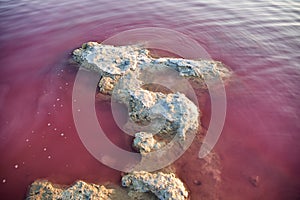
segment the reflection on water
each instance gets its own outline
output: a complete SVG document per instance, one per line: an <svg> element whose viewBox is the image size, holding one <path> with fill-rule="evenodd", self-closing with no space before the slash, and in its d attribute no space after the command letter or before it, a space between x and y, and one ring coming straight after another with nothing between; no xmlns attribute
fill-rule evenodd
<svg viewBox="0 0 300 200"><path fill-rule="evenodd" d="M70 52L86 41L94 40L102 41L119 32L135 28L154 26L172 29L181 32L198 41L214 59L222 61L233 69L236 74L235 80L227 88L228 108L225 126L216 148L221 157L222 173L222 185L218 190L223 199L258 199L297 199L300 195L299 171L300 163L298 157L300 150L299 100L300 96L299 50L300 3L296 0L244 2L234 1L214 1L209 3L196 1L157 1L153 0L139 1L130 0L123 3L116 1L90 1L80 2L76 0L62 1L2 1L0 8L1 27L0 42L1 46L0 101L1 114L0 145L1 164L0 169L0 195L6 199L23 199L28 184L38 178L47 178L58 183L70 184L78 178L93 182L111 181L119 184L120 173L104 166L89 155L80 141L75 130L71 110L71 93L76 70L68 61ZM109 105L96 105L101 123L113 134L108 137L117 144L126 148L131 143L124 139L112 119ZM204 116L202 120L204 127L209 124L210 106L208 101L203 106ZM180 175L197 168L197 162L192 160L187 171L182 164ZM201 195L197 192L205 183L197 187L191 182L190 186L192 194ZM258 176L259 180L255 187L251 182ZM196 200L200 196L191 196Z"/></svg>

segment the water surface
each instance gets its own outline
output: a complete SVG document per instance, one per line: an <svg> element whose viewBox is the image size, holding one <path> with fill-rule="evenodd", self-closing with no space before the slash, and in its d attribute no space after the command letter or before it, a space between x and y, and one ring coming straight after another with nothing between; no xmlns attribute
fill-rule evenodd
<svg viewBox="0 0 300 200"><path fill-rule="evenodd" d="M121 31L144 27L160 27L178 31L198 41L215 60L220 60L230 67L236 74L235 81L226 88L228 104L227 113L224 129L215 149L220 154L222 169L222 185L217 191L223 199L300 199L300 163L299 158L300 122L300 75L299 62L300 3L296 0L276 1L220 1L216 0L208 2L195 0L181 1L132 0L124 1L81 1L75 0L59 1L21 0L19 1L0 1L0 43L1 47L0 100L1 113L0 118L0 194L3 199L24 199L28 185L35 179L46 178L57 183L70 184L79 179L98 183L108 181L119 183L120 173L101 164L90 155L80 141L74 126L71 107L72 103L71 92L77 69L68 62L72 50L79 47L84 42L93 40L100 42ZM111 132L110 138L117 144L124 147L128 145L122 134L113 121L109 106L96 103L100 123ZM192 199L200 199L201 186L194 186L192 180L188 184L192 191ZM209 122L210 107L209 102L204 105L203 125L207 126ZM256 188L249 181L250 176L259 176L259 183Z"/></svg>

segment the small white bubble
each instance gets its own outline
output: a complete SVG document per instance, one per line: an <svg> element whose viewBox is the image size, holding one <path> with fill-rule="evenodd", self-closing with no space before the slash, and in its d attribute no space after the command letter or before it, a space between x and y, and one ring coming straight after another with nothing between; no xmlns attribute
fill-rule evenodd
<svg viewBox="0 0 300 200"><path fill-rule="evenodd" d="M63 137L64 135L64 133L59 134Z"/></svg>
<svg viewBox="0 0 300 200"><path fill-rule="evenodd" d="M6 183L6 179L4 179L3 178L2 183Z"/></svg>
<svg viewBox="0 0 300 200"><path fill-rule="evenodd" d="M60 107L63 107L63 104L61 104Z"/></svg>
<svg viewBox="0 0 300 200"><path fill-rule="evenodd" d="M51 159L51 156L49 154L48 159Z"/></svg>
<svg viewBox="0 0 300 200"><path fill-rule="evenodd" d="M19 167L16 163L16 165L14 165L14 168L17 169Z"/></svg>
<svg viewBox="0 0 300 200"><path fill-rule="evenodd" d="M56 107L55 103L54 105L53 103L53 107Z"/></svg>
<svg viewBox="0 0 300 200"><path fill-rule="evenodd" d="M54 131L58 130L56 129L58 128L54 128Z"/></svg>
<svg viewBox="0 0 300 200"><path fill-rule="evenodd" d="M70 84L68 83L67 81L65 84L66 86Z"/></svg>
<svg viewBox="0 0 300 200"><path fill-rule="evenodd" d="M57 97L56 101L60 101L59 97L58 99Z"/></svg>
<svg viewBox="0 0 300 200"><path fill-rule="evenodd" d="M24 140L27 142L29 142L29 139Z"/></svg>
<svg viewBox="0 0 300 200"><path fill-rule="evenodd" d="M49 112L46 114L51 115L51 113Z"/></svg>
<svg viewBox="0 0 300 200"><path fill-rule="evenodd" d="M49 126L51 126L51 123L46 124Z"/></svg>
<svg viewBox="0 0 300 200"><path fill-rule="evenodd" d="M48 151L47 150L46 146L45 148L43 148L44 151Z"/></svg>
<svg viewBox="0 0 300 200"><path fill-rule="evenodd" d="M63 89L61 85L60 87L58 88L62 90Z"/></svg>
<svg viewBox="0 0 300 200"><path fill-rule="evenodd" d="M76 111L80 112L82 110L79 109Z"/></svg>

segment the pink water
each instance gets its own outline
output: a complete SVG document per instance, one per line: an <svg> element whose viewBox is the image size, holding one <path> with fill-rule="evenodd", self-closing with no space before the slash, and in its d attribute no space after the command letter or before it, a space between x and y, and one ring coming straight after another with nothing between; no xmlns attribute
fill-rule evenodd
<svg viewBox="0 0 300 200"><path fill-rule="evenodd" d="M219 60L231 67L236 74L235 81L226 88L228 104L225 125L220 139L215 148L221 157L223 183L219 191L223 199L300 199L300 89L300 59L299 55L300 45L300 4L297 0L275 1L222 1L214 0L209 3L197 1L160 1L152 0L138 1L134 0L124 1L82 1L74 0L60 1L56 0L44 1L37 0L33 1L19 0L21 1L0 1L0 43L1 47L0 90L0 193L1 199L24 199L27 187L36 178L46 178L56 183L69 184L78 179L100 183L107 181L118 183L120 179L120 173L103 165L91 156L82 144L76 132L72 116L72 88L77 69L69 63L70 53L84 42L93 40L102 41L115 34L125 30L150 26L167 28L181 32L198 41L214 59ZM124 147L128 146L121 133L115 126L108 106L97 103L100 121L111 133L110 138L117 144ZM203 124L208 125L210 105L206 103L204 110ZM249 176L259 176L259 185L255 188L249 181ZM197 187L191 185L192 199L200 199Z"/></svg>

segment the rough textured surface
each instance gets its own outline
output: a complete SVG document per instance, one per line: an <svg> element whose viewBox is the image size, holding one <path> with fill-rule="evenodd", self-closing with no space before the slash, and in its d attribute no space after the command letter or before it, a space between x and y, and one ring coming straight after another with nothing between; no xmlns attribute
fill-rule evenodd
<svg viewBox="0 0 300 200"><path fill-rule="evenodd" d="M165 142L161 141L161 142L156 140L153 136L153 134L145 132L139 132L135 134L135 137L133 143L133 147L139 151L141 153L148 153L152 151L152 150L156 150L161 148L161 147L165 145Z"/></svg>
<svg viewBox="0 0 300 200"><path fill-rule="evenodd" d="M187 77L196 77L202 79L204 82L204 77L207 81L208 80L220 77L221 78L225 78L229 76L231 74L228 68L225 67L221 62L209 60L190 60L178 58L161 58L150 61L153 63L159 63L170 67L174 69L179 72L180 76Z"/></svg>
<svg viewBox="0 0 300 200"><path fill-rule="evenodd" d="M168 133L173 133L178 134L179 138L185 139L187 131L196 131L198 127L198 122L199 112L195 104L187 98L184 94L180 93L176 93L174 94L166 94L168 95L161 94L157 100L154 106L151 108L150 113L155 116L155 115L159 115L163 117L166 121L166 122L161 132Z"/></svg>
<svg viewBox="0 0 300 200"><path fill-rule="evenodd" d="M168 92L163 92L152 90L151 85L153 79L149 78L155 76L152 72L161 73L167 69L174 71L176 75L191 80L197 89L207 89L207 83L212 84L220 82L219 80L227 80L231 75L230 70L220 62L209 60L191 60L176 58L153 58L149 55L149 51L139 46L122 46L118 47L99 44L95 42L89 42L73 52L73 59L85 68L100 74L98 87L101 94L112 96L112 100L126 105L129 112L129 121L134 123L128 123L131 131L135 136L133 143L133 147L143 155L142 158L147 159L153 153L149 153L168 146L170 141L174 138L181 146L181 141L187 141L190 135L189 132L198 130L199 124L199 120L200 112L195 104L181 92L163 89ZM151 194L153 194L160 199L176 200L187 199L188 193L183 183L172 173L166 173L160 172L154 173L150 173L143 171L136 171L123 176L122 181L122 185L130 189L128 193L129 198L138 199L152 199ZM220 182L219 176L221 172L204 164L202 171L213 176L215 182ZM194 184L198 186L202 184L199 180L194 180ZM140 130L141 125L149 129L146 130ZM142 197L143 194L150 195L146 198ZM207 156L207 163L211 162ZM172 77L172 81L176 80Z"/></svg>
<svg viewBox="0 0 300 200"><path fill-rule="evenodd" d="M101 88L104 84L99 84L100 88L100 92L107 94L111 94L113 88L112 86L117 82L120 77L129 72L141 68L153 65L159 70L167 67L176 70L179 74L181 76L189 78L197 82L200 88L206 88L205 81L210 81L216 78L227 79L231 74L230 70L225 65L220 62L209 60L191 60L175 58L162 58L156 59L151 57L148 50L138 46L119 46L119 47L108 45L103 45L96 42L89 42L82 45L82 47L73 51L73 59L77 62L81 64L81 66L89 70L97 72L103 77L109 77L114 81L108 81L113 84L107 88Z"/></svg>
<svg viewBox="0 0 300 200"><path fill-rule="evenodd" d="M108 189L103 186L101 186L93 184L88 184L82 181L79 181L70 187L66 188L65 189L57 185L53 185L53 184L47 181L43 180L33 182L30 188L28 196L26 199L29 200L42 200L49 199L74 200L83 200L88 199L92 200L105 199L111 199L111 196L114 191L113 189Z"/></svg>
<svg viewBox="0 0 300 200"><path fill-rule="evenodd" d="M99 86L99 90L102 94L106 94L111 95L111 91L112 92L115 85L118 80L118 78L117 77L113 78L109 77L101 77L101 78L98 85Z"/></svg>
<svg viewBox="0 0 300 200"><path fill-rule="evenodd" d="M142 50L136 47L130 46L124 46L116 47L108 45L102 45L95 42L89 42L82 45L82 48L74 50L73 55L73 59L74 58L76 62L80 63L86 68L93 71L101 73L101 74L113 77L117 75L122 75L131 69L135 69L137 64L137 56L142 54Z"/></svg>
<svg viewBox="0 0 300 200"><path fill-rule="evenodd" d="M122 184L124 187L128 187L131 189L141 192L149 192L149 191L155 194L159 199L164 200L184 200L188 198L188 193L182 182L178 178L177 179L173 173L167 174L161 172L155 173L150 173L142 171L140 172L134 172L130 174L123 176L122 180Z"/></svg>
<svg viewBox="0 0 300 200"><path fill-rule="evenodd" d="M73 185L69 187L64 187L60 185L53 184L45 180L37 180L31 184L26 200L31 200L157 200L157 197L153 194L149 192L148 193L144 193L132 190L125 189L115 185L104 186L93 184L86 183L82 181L78 181Z"/></svg>
<svg viewBox="0 0 300 200"><path fill-rule="evenodd" d="M144 81L140 79L140 72L130 72L123 76L115 86L112 96L114 100L127 106L129 113L129 117L132 122L128 127L132 129L129 131L134 133L142 131L154 134L159 133L157 136L159 140L164 139L171 139L176 133L184 141L188 131L197 131L199 124L198 120L200 112L195 104L183 94L178 92L174 93L164 94L160 92L154 92L140 88ZM140 148L140 152L147 152L155 146L144 147ZM144 125L150 124L147 128L143 127L143 129L139 126L135 126L135 124ZM144 145L151 144L149 143L144 143Z"/></svg>
<svg viewBox="0 0 300 200"><path fill-rule="evenodd" d="M188 131L195 131L198 127L199 112L195 104L183 94L178 92L176 93L165 94L143 89L143 85L147 84L144 73L149 69L159 72L165 70L166 68L171 69L179 74L179 76L186 77L199 83L199 88L206 88L206 82L221 78L225 79L229 77L231 73L222 63L214 61L198 60L190 60L175 58L153 58L149 55L149 51L139 46L121 46L117 47L108 45L104 45L94 42L88 42L78 49L74 50L73 55L74 60L82 65L85 68L100 73L99 89L101 93L106 94L113 95L113 99L128 106L130 120L135 123L142 125L146 125L155 121L163 121L155 127L150 126L151 129L145 132L156 133L164 133L170 135L178 134L180 139L184 140ZM155 147L148 142L149 146L140 146L140 152L148 152ZM133 128L133 132L145 131L138 129ZM156 128L160 130L152 130Z"/></svg>
<svg viewBox="0 0 300 200"><path fill-rule="evenodd" d="M165 94L153 92L141 89L133 91L129 91L129 103L128 107L129 111L129 115L132 120L137 123L145 124L148 122L154 121L155 119L160 120L161 124L157 124L156 127L152 127L155 129L157 128L159 133L164 134L162 133L171 135L178 134L179 138L185 139L187 131L193 131L197 130L199 124L198 123L199 112L195 104L191 101L183 94L179 93L172 94Z"/></svg>
<svg viewBox="0 0 300 200"><path fill-rule="evenodd" d="M76 62L81 64L85 69L98 73L101 77L101 81L99 82L100 92L107 94L111 94L114 85L118 80L121 76L125 74L131 70L135 70L137 66L138 58L143 57L147 57L148 51L144 49L140 48L136 46L124 46L116 47L108 45L102 45L95 42L89 42L82 45L82 48L77 49L73 51L73 58Z"/></svg>

